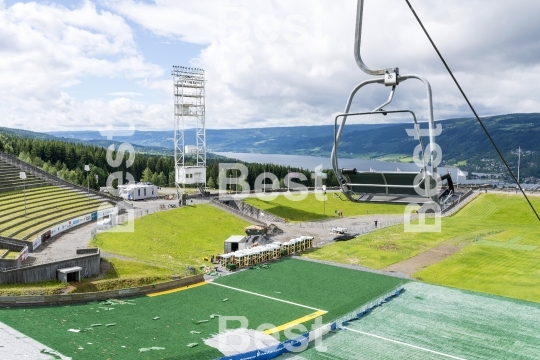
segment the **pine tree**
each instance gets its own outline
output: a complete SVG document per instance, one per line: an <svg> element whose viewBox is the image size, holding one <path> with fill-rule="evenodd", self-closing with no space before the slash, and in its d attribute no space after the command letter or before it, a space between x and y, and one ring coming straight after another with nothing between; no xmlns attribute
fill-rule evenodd
<svg viewBox="0 0 540 360"><path fill-rule="evenodd" d="M158 186L166 186L167 182L167 176L163 173L165 172L161 171L158 176Z"/></svg>
<svg viewBox="0 0 540 360"><path fill-rule="evenodd" d="M169 172L168 183L166 186L175 186L175 172L174 170Z"/></svg>
<svg viewBox="0 0 540 360"><path fill-rule="evenodd" d="M142 182L151 182L152 178L152 172L149 167L146 167L142 174L142 176L140 180Z"/></svg>

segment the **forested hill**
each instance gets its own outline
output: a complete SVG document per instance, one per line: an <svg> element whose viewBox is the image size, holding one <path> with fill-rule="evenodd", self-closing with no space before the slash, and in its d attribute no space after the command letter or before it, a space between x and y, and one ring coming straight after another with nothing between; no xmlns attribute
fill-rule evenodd
<svg viewBox="0 0 540 360"><path fill-rule="evenodd" d="M109 175L116 172L122 172L124 181L129 180L128 173L137 181L151 182L158 186L174 186L175 176L175 168L174 157L170 155L156 155L135 151L136 156L130 167L125 167L130 154L124 153L124 159L119 166L112 166L107 160L107 146L84 144L80 142L60 140L49 135L23 131L13 130L6 131L0 127L0 150L38 167L51 174L78 185L87 185L96 190L105 186ZM245 164L248 169L248 175L245 179L253 190L256 177L264 172L271 172L279 178L272 184L269 179L267 185L275 188L284 187L284 178L289 171L305 174L306 181L296 180L306 186L313 186L311 175L312 170L295 168L269 164ZM208 154L207 163L207 183L210 188L216 188L219 176L236 177L236 171L232 170L220 174L219 163L223 162L228 163L240 161ZM327 171L328 177L325 184L334 186L338 183L332 171ZM194 159L187 156L186 165L194 164ZM90 170L87 174L84 170L84 165L90 165ZM115 150L112 155L112 159L117 159L118 154Z"/></svg>
<svg viewBox="0 0 540 360"><path fill-rule="evenodd" d="M333 125L316 126L280 127L271 128L207 130L208 151L292 154L329 156L333 143ZM461 118L439 121L443 132L435 139L443 151L443 165L460 165L463 170L482 172L503 172L502 163L482 129L474 118ZM517 150L520 146L522 150L521 175L540 177L540 114L510 114L483 118L484 123L508 161L515 169L517 165ZM412 129L414 125L410 124L352 125L345 128L340 148L342 156L387 160L410 158L418 141L407 136L406 129ZM173 131L136 131L134 135L129 137L114 137L118 141L125 141L133 144L173 149ZM86 131L82 132L55 132L51 134L72 140L82 139L91 143L105 139L98 132ZM195 138L194 130L187 130L186 139ZM422 123L421 128L427 128L427 124Z"/></svg>
<svg viewBox="0 0 540 360"><path fill-rule="evenodd" d="M26 130L2 127L0 127L0 134L13 137L30 139L54 141L59 141L92 146L93 145L103 147L107 147L114 143L116 148L124 141L112 140L108 140L104 137L94 140L81 138L72 136L60 137L54 135L54 134L35 132ZM151 154L172 155L173 153L173 148L154 146L147 146L134 143L131 143L135 151L141 153ZM99 132L92 132L99 134Z"/></svg>
<svg viewBox="0 0 540 360"><path fill-rule="evenodd" d="M328 155L331 151L334 129L332 125L322 125L318 126L302 126L241 129L207 129L207 143L209 151L295 154L312 155ZM346 153L356 155L374 154L374 157L385 154L399 154L410 155L417 142L407 136L405 129L413 129L412 123L368 125L355 124L346 126L341 148ZM534 114L511 114L483 118L484 123L502 150L509 151L521 147L527 150L540 151L540 142L535 140L534 134L540 134L540 114ZM490 151L487 138L475 119L471 117L438 121L443 130L437 140L449 158L465 158ZM173 130L169 131L136 131L132 136L116 137L113 140L149 147L173 149ZM106 140L98 131L71 131L69 132L50 132L49 134L70 141L82 140L91 143L97 140ZM194 129L186 130L186 139L195 139ZM427 128L426 124L422 123L421 128Z"/></svg>

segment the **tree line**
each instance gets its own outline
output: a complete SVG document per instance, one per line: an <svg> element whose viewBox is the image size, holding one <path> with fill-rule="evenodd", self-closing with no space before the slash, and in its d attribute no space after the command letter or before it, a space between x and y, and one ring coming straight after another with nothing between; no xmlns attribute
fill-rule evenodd
<svg viewBox="0 0 540 360"><path fill-rule="evenodd" d="M131 154L127 151L123 153L123 162L116 158L122 155L116 145L111 157L119 166L111 166L111 161L107 159L107 148L99 146L53 140L25 138L0 133L0 150L42 169L52 175L57 176L72 183L86 186L87 184L93 189L97 190L101 187L105 187L108 176L118 171L122 173L123 183L127 182L130 174L135 181L150 182L158 186L174 186L175 180L175 167L174 156L152 155L138 152L132 156L133 162L128 168L127 164ZM286 184L286 175L290 173L303 174L306 180L293 179L295 183L299 183L305 186L314 186L315 181L312 177L312 170L270 164L248 163L209 154L207 161L206 181L209 188L217 188L219 184L219 176L231 178L239 177L248 183L251 189L255 188L256 179L260 174L271 173L275 175L277 179L268 179L264 182L266 187L279 188L285 188L290 184ZM219 163L240 163L247 167L247 175L241 176L238 170L232 169L220 171ZM337 181L333 172L326 169L327 179L322 182L329 186L337 186ZM195 165L195 159L186 156L186 164ZM229 189L240 190L237 186L233 184ZM89 165L90 171L85 171L85 165Z"/></svg>

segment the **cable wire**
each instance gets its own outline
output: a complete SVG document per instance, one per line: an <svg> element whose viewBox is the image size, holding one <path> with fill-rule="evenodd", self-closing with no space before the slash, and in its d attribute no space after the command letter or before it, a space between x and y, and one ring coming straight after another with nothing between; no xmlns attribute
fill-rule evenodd
<svg viewBox="0 0 540 360"><path fill-rule="evenodd" d="M514 174L498 148L495 143L488 131L479 117L473 106L466 95L437 47L410 3L409 0L405 0L416 19L444 65L473 113L501 159L515 182L525 198L534 213L540 222L540 217L529 199L520 185Z"/></svg>

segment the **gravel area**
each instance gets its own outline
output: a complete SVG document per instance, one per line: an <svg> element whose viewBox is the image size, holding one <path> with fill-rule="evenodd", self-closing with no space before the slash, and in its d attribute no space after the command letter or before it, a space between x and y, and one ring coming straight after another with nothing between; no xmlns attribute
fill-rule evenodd
<svg viewBox="0 0 540 360"><path fill-rule="evenodd" d="M274 241L284 242L299 236L305 235L314 237L314 245L318 246L332 242L336 235L331 233L330 230L335 227L346 227L349 233L361 233L375 230L375 222L377 219L379 227L383 226L385 222L392 221L399 221L403 219L403 214L395 214L393 215L370 215L347 217L338 217L330 219L326 219L317 221L281 224L274 224L283 230L283 234L273 236Z"/></svg>

